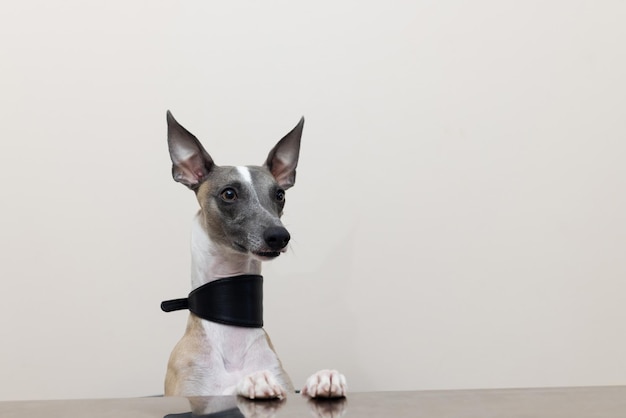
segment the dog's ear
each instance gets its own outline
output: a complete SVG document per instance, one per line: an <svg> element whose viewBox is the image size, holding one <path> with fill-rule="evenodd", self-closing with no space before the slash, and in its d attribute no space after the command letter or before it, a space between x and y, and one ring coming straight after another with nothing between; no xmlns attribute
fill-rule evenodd
<svg viewBox="0 0 626 418"><path fill-rule="evenodd" d="M270 152L264 165L272 174L280 186L285 190L291 187L295 184L296 170L299 156L300 144L304 122L304 117L302 117L297 125L286 135L282 138Z"/></svg>
<svg viewBox="0 0 626 418"><path fill-rule="evenodd" d="M170 111L167 111L168 139L168 144L170 156L173 164L172 171L172 175L175 181L182 183L192 190L196 189L209 172L214 163L212 159L200 143L197 138L176 121Z"/></svg>

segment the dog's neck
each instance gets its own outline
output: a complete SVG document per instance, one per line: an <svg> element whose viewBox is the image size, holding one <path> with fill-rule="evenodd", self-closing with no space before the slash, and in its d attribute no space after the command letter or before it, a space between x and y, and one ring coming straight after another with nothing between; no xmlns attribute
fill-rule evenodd
<svg viewBox="0 0 626 418"><path fill-rule="evenodd" d="M253 258L250 254L242 254L229 250L225 250L211 241L201 222L201 214L199 213L193 218L191 233L191 251L192 261L191 278L192 290L207 283L222 278L245 274L261 275L261 261Z"/></svg>

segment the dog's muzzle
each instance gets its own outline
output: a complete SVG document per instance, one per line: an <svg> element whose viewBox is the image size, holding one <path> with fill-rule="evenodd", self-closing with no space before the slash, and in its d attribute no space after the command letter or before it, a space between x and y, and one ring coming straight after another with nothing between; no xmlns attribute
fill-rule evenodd
<svg viewBox="0 0 626 418"><path fill-rule="evenodd" d="M161 302L161 309L166 312L186 309L203 319L213 322L234 326L258 328L263 327L263 277L259 275L241 275L216 280L205 284L191 291L187 298L169 300Z"/></svg>

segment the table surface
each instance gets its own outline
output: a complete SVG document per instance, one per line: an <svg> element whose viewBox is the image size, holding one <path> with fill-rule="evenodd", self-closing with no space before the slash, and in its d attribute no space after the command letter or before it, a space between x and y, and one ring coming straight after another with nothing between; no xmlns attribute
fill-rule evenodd
<svg viewBox="0 0 626 418"><path fill-rule="evenodd" d="M206 418L249 417L259 418L282 417L318 417L322 418L355 417L405 417L488 418L492 417L511 418L519 417L582 418L593 418L626 417L626 386L569 388L478 390L381 392L350 393L345 400L328 400L312 401L295 394L282 401L250 401L236 397L179 398L173 397L156 397L121 399L26 401L16 401L0 402L0 418L62 417L66 418L81 417L105 418L114 417L132 417L185 418L201 416Z"/></svg>

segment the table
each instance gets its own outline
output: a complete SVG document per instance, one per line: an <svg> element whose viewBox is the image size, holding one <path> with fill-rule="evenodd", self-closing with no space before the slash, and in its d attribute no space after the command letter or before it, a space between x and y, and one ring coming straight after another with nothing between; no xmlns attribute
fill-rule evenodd
<svg viewBox="0 0 626 418"><path fill-rule="evenodd" d="M310 401L295 394L282 401L250 401L236 397L208 397L194 398L156 397L121 399L28 401L0 402L0 417L5 418L72 418L76 417L105 418L133 417L184 418L201 416L206 418L251 417L265 418L276 417L314 417L327 418L348 417L483 418L549 417L554 418L626 418L626 386L528 389L423 391L352 393L344 400L330 400Z"/></svg>

